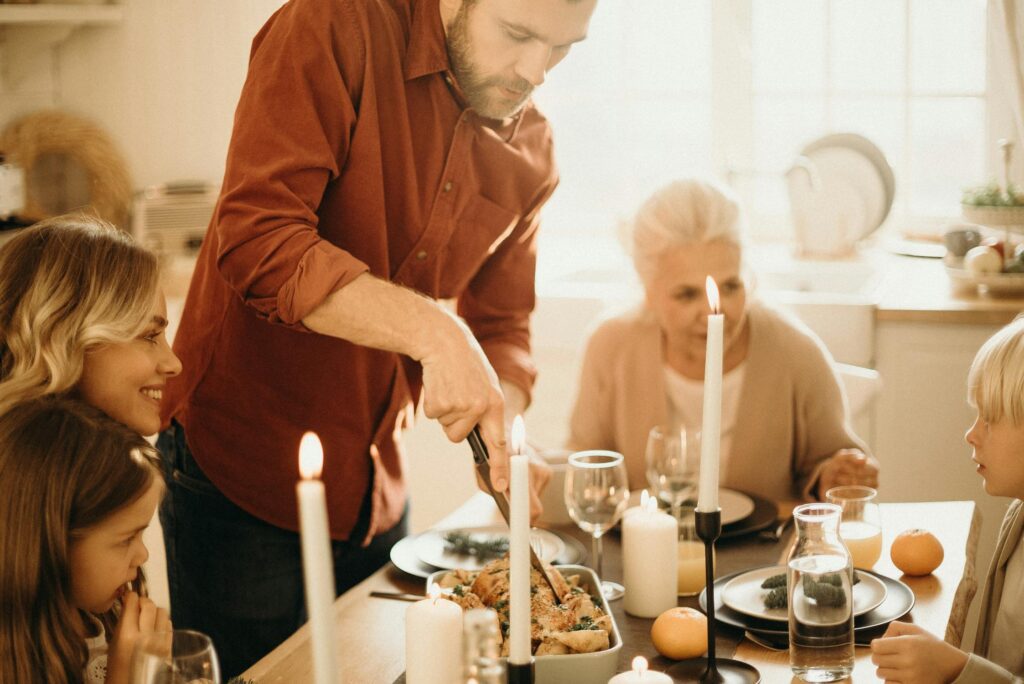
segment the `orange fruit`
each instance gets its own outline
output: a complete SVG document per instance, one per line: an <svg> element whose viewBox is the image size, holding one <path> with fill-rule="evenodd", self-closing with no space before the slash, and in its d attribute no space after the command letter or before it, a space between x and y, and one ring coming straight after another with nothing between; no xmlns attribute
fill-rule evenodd
<svg viewBox="0 0 1024 684"><path fill-rule="evenodd" d="M665 657L676 660L693 658L703 655L707 650L708 645L707 634L707 619L700 611L687 607L676 607L667 610L657 617L651 628L651 636L653 644L658 652Z"/></svg>
<svg viewBox="0 0 1024 684"><path fill-rule="evenodd" d="M904 573L911 576L919 576L928 575L940 565L944 557L944 550L938 539L928 531L921 529L910 529L902 532L895 538L891 546L890 555L893 564Z"/></svg>

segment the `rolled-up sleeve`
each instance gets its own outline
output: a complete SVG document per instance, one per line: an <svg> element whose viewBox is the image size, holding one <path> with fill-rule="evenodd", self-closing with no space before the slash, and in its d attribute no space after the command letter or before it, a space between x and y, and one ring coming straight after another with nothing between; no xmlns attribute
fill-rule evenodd
<svg viewBox="0 0 1024 684"><path fill-rule="evenodd" d="M301 321L328 296L368 270L368 266L345 250L320 237L317 214L327 183L337 178L346 161L356 109L353 103L361 86L364 47L351 38L340 40L341 32L317 10L317 2L288 3L254 40L248 76L238 105L221 199L212 222L218 269L228 284L258 315L272 322L304 330Z"/></svg>

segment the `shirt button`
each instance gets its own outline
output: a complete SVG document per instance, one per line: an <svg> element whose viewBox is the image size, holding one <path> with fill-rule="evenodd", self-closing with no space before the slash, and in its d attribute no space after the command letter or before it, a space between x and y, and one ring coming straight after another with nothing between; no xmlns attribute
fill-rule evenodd
<svg viewBox="0 0 1024 684"><path fill-rule="evenodd" d="M451 191L453 184L451 181L447 181L444 185L443 187L443 191L447 193Z"/></svg>
<svg viewBox="0 0 1024 684"><path fill-rule="evenodd" d="M422 261L426 259L427 257L427 252L423 250L420 250L416 255L417 260Z"/></svg>

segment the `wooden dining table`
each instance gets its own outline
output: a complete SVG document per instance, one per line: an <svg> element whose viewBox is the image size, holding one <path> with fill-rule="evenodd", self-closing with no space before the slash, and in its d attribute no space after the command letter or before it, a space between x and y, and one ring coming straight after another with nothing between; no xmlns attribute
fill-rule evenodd
<svg viewBox="0 0 1024 684"><path fill-rule="evenodd" d="M883 554L873 571L904 582L915 593L915 606L903 619L913 622L959 646L963 635L967 611L978 586L975 565L980 518L973 501L945 501L920 503L884 503L880 505L883 531ZM404 680L405 648L404 615L410 603L371 596L372 591L424 593L424 579L406 574L390 563L335 600L333 608L336 648L342 680L348 684L390 684ZM262 684L302 684L314 682L307 624L244 673L241 677ZM926 528L938 537L946 553L940 567L925 577L905 577L890 562L888 550L893 539L903 529ZM716 641L717 656L737 658L758 668L762 682L796 682L789 669L788 651L771 651L746 639L740 630L719 625ZM716 548L716 576L781 561L792 542L792 532L776 542L765 541L756 534L719 542ZM621 600L610 603L624 643L618 657L618 671L626 671L635 655L647 657L652 670L665 670L674 663L658 654L649 636L653 620L627 616ZM438 528L488 526L501 521L492 499L479 492L439 523ZM612 532L604 538L603 573L607 579L622 581L621 549L618 535ZM852 682L879 682L870 661L870 648L858 646ZM568 533L589 544L589 536L576 528L560 527L556 530ZM697 607L697 599L680 597L679 605ZM794 502L779 505L781 515L789 515Z"/></svg>

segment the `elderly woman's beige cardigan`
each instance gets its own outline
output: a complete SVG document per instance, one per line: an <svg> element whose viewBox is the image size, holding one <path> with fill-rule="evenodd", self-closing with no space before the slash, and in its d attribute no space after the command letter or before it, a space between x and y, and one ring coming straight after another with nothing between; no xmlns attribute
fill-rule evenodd
<svg viewBox="0 0 1024 684"><path fill-rule="evenodd" d="M822 462L841 448L867 449L847 425L845 398L830 356L820 341L799 323L760 303L749 306L750 343L727 469L720 474L722 485L776 500L806 497ZM576 401L571 420L570 449L610 449L624 453L631 488L646 487L644 452L649 428L667 423L670 412L665 380L661 329L651 313L638 309L603 322L591 335L586 349Z"/></svg>
<svg viewBox="0 0 1024 684"><path fill-rule="evenodd" d="M990 651L989 644L993 627L1003 594L1007 582L1024 582L1024 577L1007 577L1006 572L1007 563L1024 536L1024 511L1021 500L1013 500L1003 520L983 593L978 627L973 654L969 657L967 665L953 684L1019 684L1023 681L1021 667L1024 662L1024 635L1019 635L1021 645L1015 653L995 653ZM1016 673L1012 673L1000 665L1016 669ZM1024 606L1014 606L1017 611L1024 611Z"/></svg>

